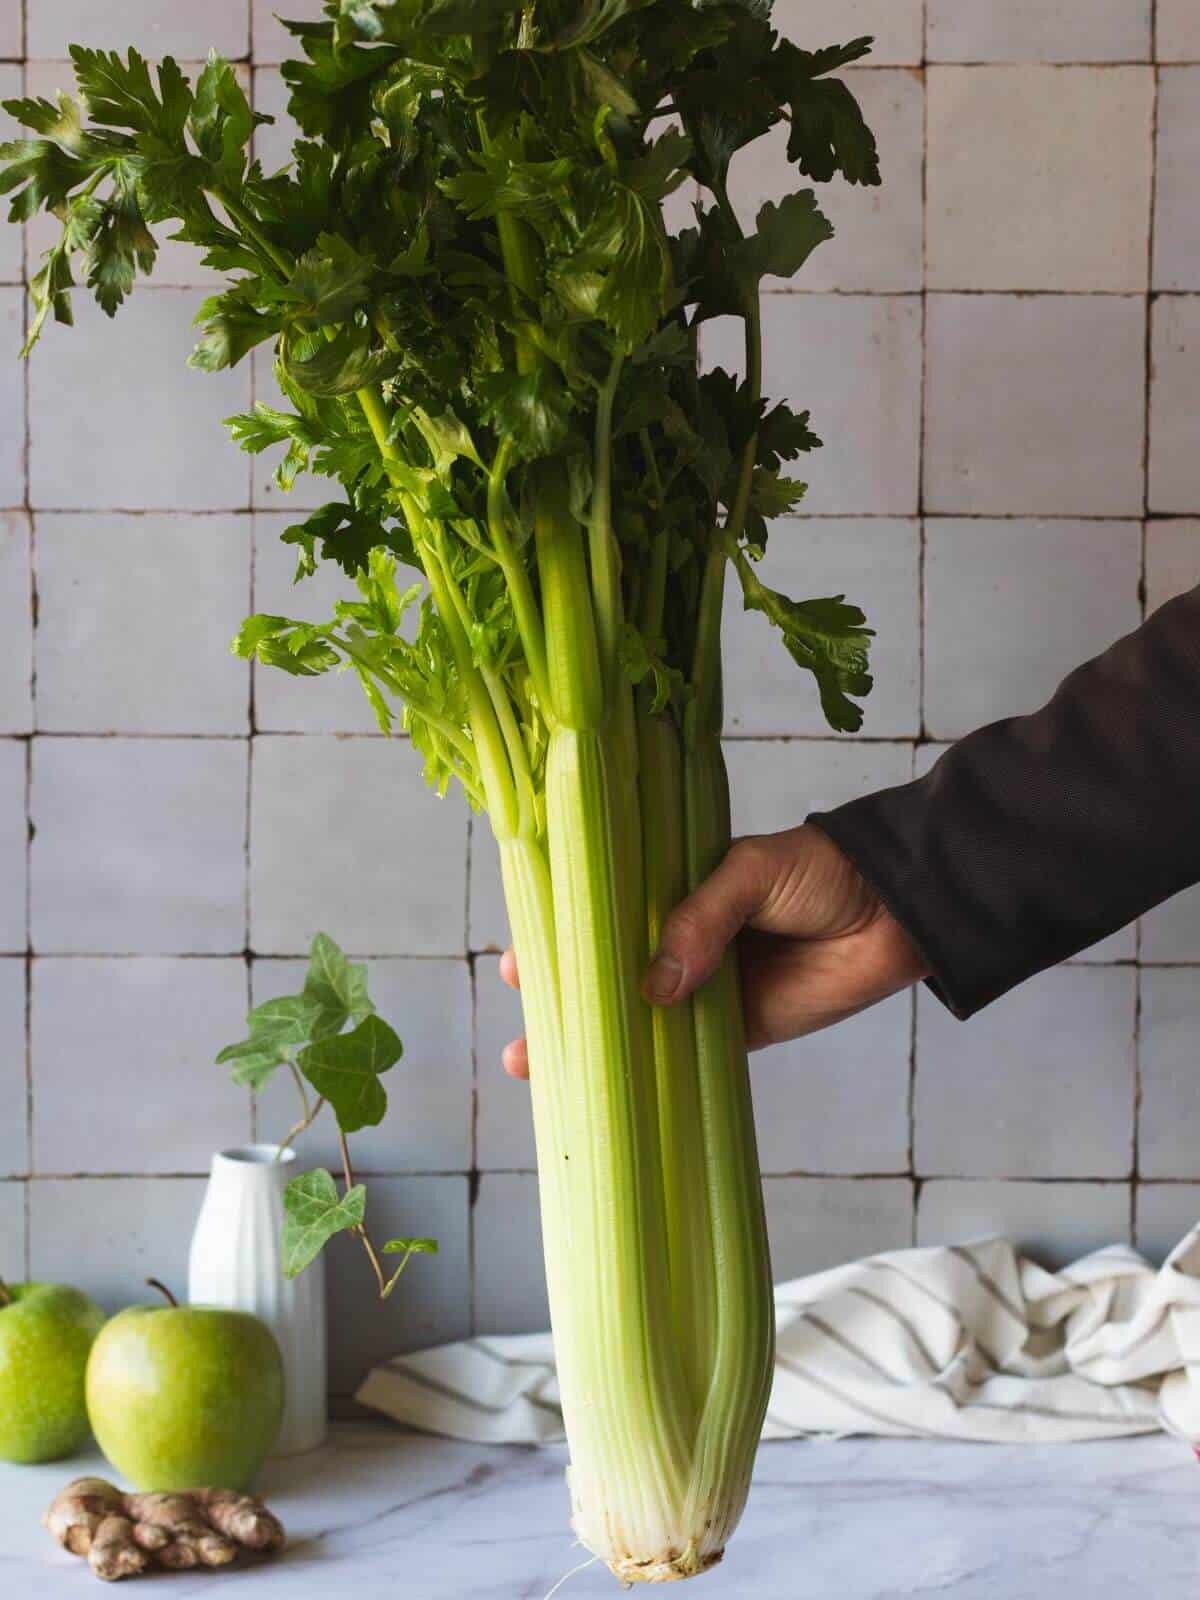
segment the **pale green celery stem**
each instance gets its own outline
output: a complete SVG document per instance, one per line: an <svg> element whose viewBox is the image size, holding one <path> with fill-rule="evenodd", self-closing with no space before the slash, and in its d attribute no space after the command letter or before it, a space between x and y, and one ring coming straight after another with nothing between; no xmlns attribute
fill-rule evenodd
<svg viewBox="0 0 1200 1600"><path fill-rule="evenodd" d="M728 949L716 974L692 998L705 1169L712 1231L716 1325L710 1389L698 1432L689 1504L695 1514L719 1502L726 1521L721 1542L737 1521L743 1504L770 1391L774 1343L774 1313L770 1264L747 1061L736 953ZM695 887L713 870L729 845L730 831L728 786L718 733L710 732L688 745L684 757L689 887Z"/></svg>
<svg viewBox="0 0 1200 1600"><path fill-rule="evenodd" d="M570 515L562 475L553 469L540 486L535 526L546 628L551 692L557 720L547 751L546 807L553 887L565 1063L569 1063L569 1151L572 1174L572 1298L580 1336L570 1353L582 1408L571 1440L577 1529L586 1543L613 1558L613 1537L634 1556L657 1556L677 1527L687 1478L691 1424L683 1372L671 1325L665 1209L659 1172L659 1137L649 1017L639 993L638 947L645 940L639 878L631 878L628 865L640 857L640 840L629 841L631 810L622 788L632 780L607 723L582 531ZM555 1157L539 1149L539 1171Z"/></svg>
<svg viewBox="0 0 1200 1600"><path fill-rule="evenodd" d="M769 1394L774 1344L774 1306L736 955L728 949L716 974L693 997L695 1044L715 1278L716 1332L710 1391L698 1431L690 1505L698 1510L719 1498L731 1529L741 1511ZM757 444L753 435L743 453L735 497L722 537L716 533L704 574L693 670L694 697L686 723L684 779L688 889L693 890L713 871L729 846L731 832L727 775L721 749L722 699L720 627L727 553L741 535L749 506ZM756 403L761 395L762 351L759 305L756 295L746 314L746 373L750 394Z"/></svg>
<svg viewBox="0 0 1200 1600"><path fill-rule="evenodd" d="M670 1272L672 1317L686 1380L693 1419L700 1418L713 1366L716 1320L714 1269L692 1002L688 1000L674 1006L652 1008L651 1016ZM686 895L688 882L685 846L686 819L682 754L677 726L670 714L653 714L647 688L639 694L638 734L643 867L649 950L656 950L665 918Z"/></svg>
<svg viewBox="0 0 1200 1600"><path fill-rule="evenodd" d="M599 392L595 425L592 496L589 523L589 557L602 677L609 697L616 691L618 642L623 618L619 552L612 523L612 425L614 400L623 364L623 353L618 349L613 356L608 375Z"/></svg>
<svg viewBox="0 0 1200 1600"><path fill-rule="evenodd" d="M501 442L489 476L488 491L488 516L489 530L496 556L507 583L526 660L543 715L550 717L549 688L546 667L546 650L544 630L528 571L510 537L504 503L504 485L513 450L511 438Z"/></svg>

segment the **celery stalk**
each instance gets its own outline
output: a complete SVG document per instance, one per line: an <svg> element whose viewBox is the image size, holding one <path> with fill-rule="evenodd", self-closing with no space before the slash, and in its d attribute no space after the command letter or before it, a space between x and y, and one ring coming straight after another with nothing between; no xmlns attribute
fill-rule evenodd
<svg viewBox="0 0 1200 1600"><path fill-rule="evenodd" d="M804 413L762 399L761 281L790 277L831 231L807 186L763 208L745 231L728 190L733 153L786 123L789 157L811 181L879 182L875 144L838 69L865 55L869 40L809 53L771 28L768 0L323 0L323 20L291 26L300 58L282 68L302 138L287 169L266 174L252 156L257 115L229 63L212 56L193 85L174 62L73 47L81 100L6 102L32 136L0 146L0 186L18 223L47 210L62 226L31 285L30 349L50 318L69 324L74 286L84 282L111 315L156 258L155 225L167 222L229 281L202 306L194 366L219 371L270 345L282 399L228 420L237 442L253 454L280 447L279 486L308 471L331 483L327 503L285 531L302 579L332 560L355 586L325 623L265 612L244 622L235 652L304 678L343 668L356 673L385 733L406 732L439 793L455 782L491 819L522 978L548 1287L570 1454L570 1494L578 1537L625 1581L664 1581L698 1574L719 1561L745 1500L771 1377L773 1299L735 958L684 1005L652 1012L639 988L670 909L715 866L730 841L729 797L721 751L721 626L727 566L816 686L831 725L852 732L869 684L863 614L837 596L797 602L765 585L754 570L772 523L796 509L805 489L784 467L819 444ZM701 328L722 315L745 324L745 377L700 370ZM672 237L663 203L685 183L700 197L693 223Z"/></svg>

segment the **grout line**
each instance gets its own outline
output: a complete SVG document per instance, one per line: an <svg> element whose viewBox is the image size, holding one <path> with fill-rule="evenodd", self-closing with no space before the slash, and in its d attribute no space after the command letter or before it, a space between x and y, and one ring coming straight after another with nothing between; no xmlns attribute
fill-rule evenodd
<svg viewBox="0 0 1200 1600"><path fill-rule="evenodd" d="M920 81L921 103L920 202L920 366L918 378L917 451L916 475L917 495L917 617L918 626L917 703L918 737L911 750L910 776L916 777L916 751L927 734L926 707L926 575L927 540L925 510L926 406L927 397L928 333L927 259L928 255L928 132L929 76L927 68L928 40L928 0L922 0L920 11L921 50ZM916 1173L918 1038L919 987L914 985L909 992L909 1019L907 1093L907 1172L910 1182L910 1246L917 1246L922 1187Z"/></svg>
<svg viewBox="0 0 1200 1600"><path fill-rule="evenodd" d="M1143 517L1140 546L1139 597L1142 620L1147 611L1147 521L1150 510L1150 427L1152 394L1155 249L1158 185L1158 134L1160 86L1159 68L1154 66L1149 137L1150 181L1146 249L1146 276L1142 463L1143 481ZM1142 1035L1144 1008L1142 968L1140 962L1142 951L1141 919L1137 920L1134 932L1136 959L1132 1049L1133 1061L1133 1087L1131 1156L1132 1170L1129 1222L1131 1243L1137 1244L1138 1226L1141 1148L1141 1117L1144 1089L1142 1075ZM1151 58L1157 57L1158 0L1150 0Z"/></svg>

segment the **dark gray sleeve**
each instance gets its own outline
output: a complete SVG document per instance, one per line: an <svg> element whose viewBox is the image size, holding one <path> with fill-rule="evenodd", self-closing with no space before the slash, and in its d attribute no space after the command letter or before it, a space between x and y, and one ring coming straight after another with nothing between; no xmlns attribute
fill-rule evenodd
<svg viewBox="0 0 1200 1600"><path fill-rule="evenodd" d="M1200 587L1160 608L1142 627L1069 675L1043 710L981 728L954 745L923 780L867 796L811 818L851 858L911 936L932 970L931 986L958 1017L966 1018L1025 979L1077 953L1200 879Z"/></svg>

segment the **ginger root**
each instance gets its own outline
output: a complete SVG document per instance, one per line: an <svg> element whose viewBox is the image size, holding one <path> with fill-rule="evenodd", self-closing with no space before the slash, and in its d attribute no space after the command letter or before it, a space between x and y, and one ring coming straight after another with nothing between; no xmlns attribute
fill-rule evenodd
<svg viewBox="0 0 1200 1600"><path fill-rule="evenodd" d="M264 1553L279 1549L285 1540L282 1525L258 1498L230 1490L206 1487L185 1493L124 1493L103 1479L89 1477L75 1480L60 1492L43 1517L43 1524L65 1549L86 1558L94 1574L107 1582L140 1575L152 1567L174 1569L226 1566L242 1552Z"/></svg>

